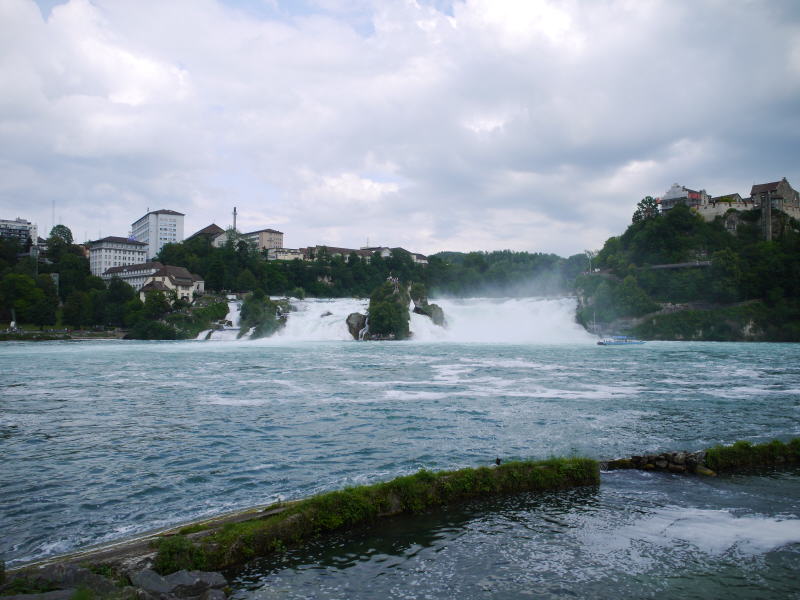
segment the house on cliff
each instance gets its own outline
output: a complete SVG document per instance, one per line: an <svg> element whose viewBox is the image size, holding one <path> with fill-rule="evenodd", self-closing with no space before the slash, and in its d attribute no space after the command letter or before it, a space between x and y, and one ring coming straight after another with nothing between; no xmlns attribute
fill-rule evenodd
<svg viewBox="0 0 800 600"><path fill-rule="evenodd" d="M166 265L149 277L140 290L140 298L144 301L147 292L154 291L159 291L167 293L174 293L177 298L183 300L190 301L197 295L202 295L204 292L204 281L197 275L190 273L185 267L181 267Z"/></svg>

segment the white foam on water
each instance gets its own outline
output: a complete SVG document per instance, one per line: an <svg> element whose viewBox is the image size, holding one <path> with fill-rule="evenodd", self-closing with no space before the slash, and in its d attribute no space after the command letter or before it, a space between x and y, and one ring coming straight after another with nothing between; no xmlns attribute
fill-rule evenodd
<svg viewBox="0 0 800 600"><path fill-rule="evenodd" d="M621 530L616 543L626 545L626 541L645 541L655 545L671 547L680 543L687 543L710 555L720 555L730 552L748 555L764 554L789 544L800 543L800 519L792 518L782 519L757 515L737 516L726 510L715 510L679 507L665 508Z"/></svg>

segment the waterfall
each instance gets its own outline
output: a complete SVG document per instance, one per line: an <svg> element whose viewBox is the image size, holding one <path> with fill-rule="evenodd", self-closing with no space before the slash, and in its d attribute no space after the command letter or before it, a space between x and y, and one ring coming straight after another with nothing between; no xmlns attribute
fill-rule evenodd
<svg viewBox="0 0 800 600"><path fill-rule="evenodd" d="M444 311L448 326L443 328L435 325L427 316L411 313L410 327L413 342L442 342L548 344L593 342L594 338L575 322L576 301L572 298L474 298L470 299L433 299ZM270 338L262 339L258 343L271 344L299 341L354 341L347 328L345 320L350 313L359 312L366 315L368 303L366 299L345 298L328 300L308 299L291 303L296 310L290 313L285 327Z"/></svg>
<svg viewBox="0 0 800 600"><path fill-rule="evenodd" d="M239 339L240 327L240 320L241 302L237 300L230 300L228 303L228 313L225 318L225 322L230 322L230 326L227 325L221 329L212 330L209 335L207 332L201 332L197 339L205 339L215 341L231 341ZM205 337L201 337L205 333Z"/></svg>

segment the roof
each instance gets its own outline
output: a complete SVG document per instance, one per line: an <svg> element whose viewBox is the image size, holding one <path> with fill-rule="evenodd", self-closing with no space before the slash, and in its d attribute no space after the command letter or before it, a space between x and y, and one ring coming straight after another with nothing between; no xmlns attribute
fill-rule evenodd
<svg viewBox="0 0 800 600"><path fill-rule="evenodd" d="M165 284L159 281L150 281L139 290L141 294L141 292L155 291L161 291L168 292L171 290Z"/></svg>
<svg viewBox="0 0 800 600"><path fill-rule="evenodd" d="M159 209L161 210L151 211L146 214L164 214L168 215L185 216L184 213L182 213L175 211L167 209Z"/></svg>
<svg viewBox="0 0 800 600"><path fill-rule="evenodd" d="M243 235L251 235L264 232L267 233L273 233L282 234L284 233L273 229L268 228L266 229L258 230L242 234Z"/></svg>
<svg viewBox="0 0 800 600"><path fill-rule="evenodd" d="M785 179L779 181L760 184L753 184L751 191L751 196L759 195L763 193L775 192L780 184L786 181Z"/></svg>
<svg viewBox="0 0 800 600"><path fill-rule="evenodd" d="M169 277L172 282L176 285L187 286L191 286L196 281L203 281L200 277L191 273L184 267L165 265L157 272L152 275L155 277L164 276Z"/></svg>
<svg viewBox="0 0 800 600"><path fill-rule="evenodd" d="M196 232L187 238L185 239L187 240L191 239L197 236L209 236L213 238L220 233L223 233L225 230L213 223L209 225Z"/></svg>
<svg viewBox="0 0 800 600"><path fill-rule="evenodd" d="M104 242L113 243L126 243L132 245L142 246L146 246L146 243L137 241L129 238L120 237L116 236L109 236L93 241L89 242L89 244L96 244Z"/></svg>
<svg viewBox="0 0 800 600"><path fill-rule="evenodd" d="M124 273L135 272L145 270L158 270L163 268L163 264L156 261L112 267L106 270L103 274L111 274L111 275Z"/></svg>
<svg viewBox="0 0 800 600"><path fill-rule="evenodd" d="M159 209L161 210L150 211L140 218L135 220L133 224L137 223L151 214L161 214L168 215L185 216L184 213L179 212L167 209Z"/></svg>

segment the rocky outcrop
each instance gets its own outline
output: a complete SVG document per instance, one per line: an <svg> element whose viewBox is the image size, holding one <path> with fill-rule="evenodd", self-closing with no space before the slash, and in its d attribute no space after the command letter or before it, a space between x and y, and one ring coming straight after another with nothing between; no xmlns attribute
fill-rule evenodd
<svg viewBox="0 0 800 600"><path fill-rule="evenodd" d="M419 304L415 301L413 312L417 314L425 315L431 319L435 325L441 326L445 326L446 323L443 309L436 304L429 304L426 299L425 304Z"/></svg>
<svg viewBox="0 0 800 600"><path fill-rule="evenodd" d="M678 474L687 473L714 476L715 472L707 468L704 463L706 452L702 451L691 453L682 451L677 452L646 455L635 455L628 458L616 459L600 465L606 470L631 469L665 471Z"/></svg>
<svg viewBox="0 0 800 600"><path fill-rule="evenodd" d="M367 323L367 317L360 313L351 313L346 320L348 331L355 340L360 340L362 334L365 330Z"/></svg>
<svg viewBox="0 0 800 600"><path fill-rule="evenodd" d="M425 288L422 284L417 283L410 286L409 293L414 305L413 312L422 315L429 317L437 326L446 326L444 312L441 307L435 304L430 304L428 300Z"/></svg>
<svg viewBox="0 0 800 600"><path fill-rule="evenodd" d="M30 600L67 600L74 597L80 589L93 598L115 599L166 600L223 600L227 597L224 591L228 581L219 572L191 571L182 570L163 576L150 569L128 573L108 570L105 576L72 563L55 563L36 569L25 570L15 574L7 584L0 586L0 596ZM21 592L10 597L3 593L10 590Z"/></svg>

